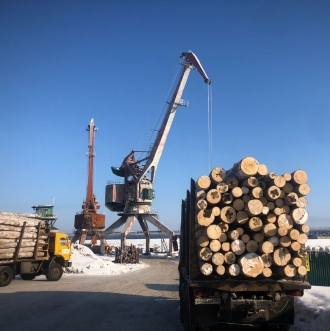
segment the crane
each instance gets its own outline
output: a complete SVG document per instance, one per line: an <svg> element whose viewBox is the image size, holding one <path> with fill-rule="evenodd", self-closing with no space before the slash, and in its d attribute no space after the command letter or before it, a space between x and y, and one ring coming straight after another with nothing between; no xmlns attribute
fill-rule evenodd
<svg viewBox="0 0 330 331"><path fill-rule="evenodd" d="M180 57L181 71L176 86L169 102L166 113L153 145L149 151L147 151L147 156L137 161L134 153L143 151L136 151L132 150L124 159L120 167L111 167L113 173L118 176L124 178L124 183L115 183L109 182L106 187L105 200L106 207L113 212L117 212L120 218L101 233L101 252L105 252L106 236L112 233L118 228L124 224L121 234L121 246L124 247L126 242L126 237L135 221L137 219L146 237L146 253L149 254L150 236L147 221L169 236L169 253L172 253L172 239L175 233L158 220L157 213L150 210L152 201L155 197L155 192L152 187L155 177L158 164L160 159L172 124L178 107L187 104L181 99L190 71L193 69L197 70L204 79L204 82L210 85L211 81L206 74L200 62L195 54L190 51L182 53Z"/></svg>
<svg viewBox="0 0 330 331"><path fill-rule="evenodd" d="M82 212L75 214L75 220L74 225L76 230L73 238L71 243L75 243L78 239L80 244L84 244L86 237L88 236L92 237L92 244L95 245L97 241L97 236L101 239L100 235L101 231L105 229L105 215L101 214L97 214L97 211L100 207L93 192L93 186L94 162L95 154L94 149L95 133L98 129L94 123L94 119L92 118L89 125L85 130L89 132L88 137L88 151L87 155L88 159L88 176L87 183L86 198L83 202L82 207Z"/></svg>

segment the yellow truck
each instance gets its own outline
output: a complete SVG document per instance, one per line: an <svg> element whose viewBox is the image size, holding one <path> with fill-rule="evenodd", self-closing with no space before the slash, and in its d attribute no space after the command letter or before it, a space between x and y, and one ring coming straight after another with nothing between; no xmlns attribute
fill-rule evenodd
<svg viewBox="0 0 330 331"><path fill-rule="evenodd" d="M54 226L56 218L53 214L53 205L39 205L31 207L36 210L36 214L20 214L16 213L0 212L0 287L9 285L14 277L19 274L22 280L33 280L36 276L43 275L50 281L57 281L62 277L63 271L63 267L71 267L71 243L67 234L59 232Z"/></svg>

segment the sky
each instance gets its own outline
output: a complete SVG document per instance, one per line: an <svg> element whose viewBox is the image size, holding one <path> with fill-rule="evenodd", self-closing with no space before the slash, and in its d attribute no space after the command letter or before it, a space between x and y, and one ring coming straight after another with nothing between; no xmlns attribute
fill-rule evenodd
<svg viewBox="0 0 330 331"><path fill-rule="evenodd" d="M100 204L100 213L106 214L106 226L110 225L119 217L105 208L104 200L106 181L119 179L111 172L111 166L120 166L123 159L132 149L143 150L167 99L165 91L178 68L181 53L191 50L197 55L212 83L212 153L209 149L208 111L208 90L198 72L191 72L182 98L189 101L189 108L181 107L177 112L158 167L154 187L156 194L152 209L158 211L159 220L175 231L180 229L181 202L190 186L190 180L209 173L210 164L228 169L244 157L251 156L279 175L301 169L307 172L311 189L308 199L309 226L329 226L330 204L328 190L330 159L330 117L329 113L330 99L330 5L329 1L173 1L100 1L11 1L1 0L0 6L0 110L2 123L0 133L1 162L0 183L0 211L31 213L33 205L55 203L56 225L61 231L73 232L75 212L81 212L81 204L86 195L87 173L87 127L92 117L98 127L95 140L94 192Z"/></svg>

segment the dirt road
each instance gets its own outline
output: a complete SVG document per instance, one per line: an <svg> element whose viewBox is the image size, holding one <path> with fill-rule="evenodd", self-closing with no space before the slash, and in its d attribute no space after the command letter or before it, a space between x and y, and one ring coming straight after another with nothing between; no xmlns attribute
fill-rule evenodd
<svg viewBox="0 0 330 331"><path fill-rule="evenodd" d="M0 288L0 331L23 331L64 331L68 330L115 331L182 331L183 327L179 319L178 274L178 261L163 259L144 259L143 262L149 264L148 268L121 275L106 276L65 275L59 282L47 282L44 276L37 277L34 281L13 280L9 286ZM222 330L244 330L241 328L227 328Z"/></svg>

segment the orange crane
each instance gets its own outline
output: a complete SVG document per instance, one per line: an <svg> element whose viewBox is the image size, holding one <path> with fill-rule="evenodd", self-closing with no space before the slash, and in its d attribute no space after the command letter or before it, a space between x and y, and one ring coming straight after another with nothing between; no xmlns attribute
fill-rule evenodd
<svg viewBox="0 0 330 331"><path fill-rule="evenodd" d="M97 214L97 211L100 207L93 192L94 159L95 155L94 148L95 135L95 131L97 131L97 128L94 124L94 119L91 119L90 123L85 131L89 131L88 138L88 151L87 155L88 159L88 176L87 185L86 198L83 202L82 207L82 212L75 214L75 220L74 225L76 230L73 238L71 243L75 243L79 240L79 244L84 244L87 236L92 237L92 244L96 246L97 238L101 239L100 235L102 231L105 227L105 215L101 214Z"/></svg>

